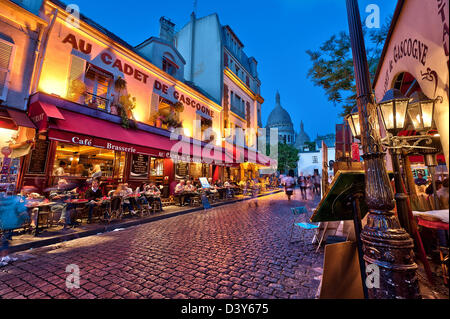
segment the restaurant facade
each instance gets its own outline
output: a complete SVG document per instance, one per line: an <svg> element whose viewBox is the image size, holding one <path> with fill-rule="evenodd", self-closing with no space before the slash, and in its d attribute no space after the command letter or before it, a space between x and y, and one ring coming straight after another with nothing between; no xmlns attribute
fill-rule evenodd
<svg viewBox="0 0 450 319"><path fill-rule="evenodd" d="M26 113L30 91L34 74L34 64L36 57L37 43L42 36L43 32L47 25L46 21L38 16L36 10L28 10L10 1L1 1L0 6L0 171L0 192L14 193L22 167L23 157L30 152L35 136L35 126L28 117Z"/></svg>
<svg viewBox="0 0 450 319"><path fill-rule="evenodd" d="M36 81L29 98L27 115L36 132L32 150L22 158L17 181L17 188L28 185L36 186L41 190L56 183L60 176L77 183L100 171L103 179L110 185L127 182L134 187L145 181L153 181L166 185L169 192L178 180L190 178L209 177L216 179L258 178L257 168L272 163L269 158L238 143L231 143L224 138L223 107L184 81L184 60L175 47L162 36L150 38L137 47L132 46L87 18L75 19L65 10L65 6L57 1L45 1L40 14L48 24L43 33L36 61ZM162 17L161 26L170 22Z"/></svg>
<svg viewBox="0 0 450 319"><path fill-rule="evenodd" d="M423 1L419 0L399 0L392 20L390 29L386 40L373 84L376 100L381 101L386 92L393 88L399 89L405 96L410 97L413 93L418 91L423 93L430 99L435 100L434 113L434 120L442 149L442 155L436 155L440 164L438 168L438 174L448 177L449 149L449 17L448 9L449 5L448 0ZM423 156L410 156L413 171L427 174Z"/></svg>

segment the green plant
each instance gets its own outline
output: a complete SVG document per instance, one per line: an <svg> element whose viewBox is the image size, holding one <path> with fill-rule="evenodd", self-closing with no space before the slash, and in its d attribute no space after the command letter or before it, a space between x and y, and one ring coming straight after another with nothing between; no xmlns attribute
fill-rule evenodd
<svg viewBox="0 0 450 319"><path fill-rule="evenodd" d="M79 80L75 79L70 82L68 93L68 98L73 101L78 101L81 96L85 94L86 88L86 87L85 83Z"/></svg>

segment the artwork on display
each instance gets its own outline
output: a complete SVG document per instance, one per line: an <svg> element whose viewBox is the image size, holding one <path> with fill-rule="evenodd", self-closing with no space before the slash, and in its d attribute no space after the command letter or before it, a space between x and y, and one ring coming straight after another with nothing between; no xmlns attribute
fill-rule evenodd
<svg viewBox="0 0 450 319"><path fill-rule="evenodd" d="M206 177L200 177L199 180L203 188L209 188L211 187Z"/></svg>

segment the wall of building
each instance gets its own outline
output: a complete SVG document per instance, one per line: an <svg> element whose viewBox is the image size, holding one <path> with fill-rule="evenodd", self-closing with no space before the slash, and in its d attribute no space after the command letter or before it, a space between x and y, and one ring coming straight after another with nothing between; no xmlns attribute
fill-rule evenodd
<svg viewBox="0 0 450 319"><path fill-rule="evenodd" d="M442 97L442 103L437 101L435 109L435 121L440 135L447 166L449 162L449 97L448 93L449 81L449 39L448 26L449 14L448 10L449 0L435 1L409 0L404 3L389 42L385 42L385 54L384 59L380 60L381 66L375 84L375 94L377 101L380 101L388 90L394 87L395 78L402 72L407 72L413 75L425 95L430 98Z"/></svg>
<svg viewBox="0 0 450 319"><path fill-rule="evenodd" d="M217 14L213 14L195 20L195 24L191 21L178 32L175 37L176 48L186 60L185 71L185 76L186 80L191 81L197 86L201 88L218 103L221 103L222 93L222 54L221 27ZM193 60L191 54L191 47L192 35L194 44L193 51Z"/></svg>
<svg viewBox="0 0 450 319"><path fill-rule="evenodd" d="M322 175L322 161L323 157L322 153L323 149L313 152L303 152L299 153L299 158L297 171L298 173L303 172L304 176L310 175L314 175L314 169L318 170L320 175ZM328 148L328 161L335 160L335 148ZM332 173L332 169L328 171Z"/></svg>
<svg viewBox="0 0 450 319"><path fill-rule="evenodd" d="M1 104L11 107L17 108L22 110L26 109L33 70L35 58L35 52L37 48L37 42L43 21L36 16L22 8L8 1L0 1L0 40L7 45L13 44L10 68L9 74L7 80L7 87L6 100Z"/></svg>
<svg viewBox="0 0 450 319"><path fill-rule="evenodd" d="M153 38L151 42L147 45L137 48L138 51L144 56L153 64L158 67L162 69L163 63L163 57L165 56L169 57L172 61L176 63L179 68L178 68L173 76L180 81L184 80L184 66L185 62L181 59L175 50L168 44L163 40L157 38Z"/></svg>
<svg viewBox="0 0 450 319"><path fill-rule="evenodd" d="M220 131L221 119L221 107L181 82L172 77L137 55L88 27L83 25L79 28L74 28L66 22L63 11L58 18L50 35L38 89L44 92L57 95L66 99L69 86L69 75L74 55L102 69L113 74L115 80L120 76L126 80L127 84L127 93L136 98L136 107L133 112L136 120L149 124L153 123L152 115L157 108L155 104L159 103L159 95L184 103L184 111L179 115L183 122L184 133L188 136L194 136L196 132L195 121L198 117L198 112L211 114L214 130L218 137L217 142L221 137ZM111 99L118 94L111 86Z"/></svg>

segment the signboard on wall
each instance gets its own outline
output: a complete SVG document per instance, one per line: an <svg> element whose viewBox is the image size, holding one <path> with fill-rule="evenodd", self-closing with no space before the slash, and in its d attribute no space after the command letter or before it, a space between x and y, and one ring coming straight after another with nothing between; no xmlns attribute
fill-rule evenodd
<svg viewBox="0 0 450 319"><path fill-rule="evenodd" d="M141 154L132 154L132 159L130 173L130 177L133 178L148 178L149 174L149 156Z"/></svg>
<svg viewBox="0 0 450 319"><path fill-rule="evenodd" d="M178 179L182 179L186 178L187 175L189 175L189 163L185 162L178 162L176 165L175 174L175 178Z"/></svg>
<svg viewBox="0 0 450 319"><path fill-rule="evenodd" d="M46 167L47 161L47 157L49 149L50 142L45 140L40 139L36 139L35 146L31 153L28 168L28 174L44 175Z"/></svg>

